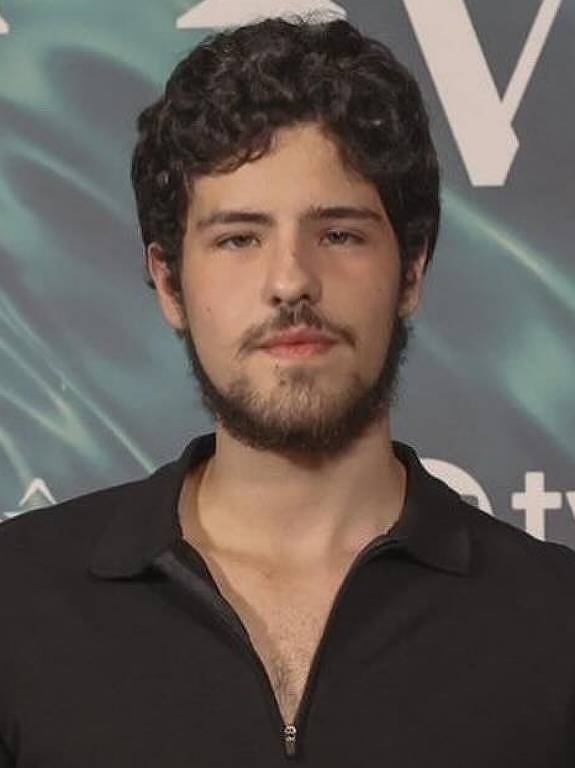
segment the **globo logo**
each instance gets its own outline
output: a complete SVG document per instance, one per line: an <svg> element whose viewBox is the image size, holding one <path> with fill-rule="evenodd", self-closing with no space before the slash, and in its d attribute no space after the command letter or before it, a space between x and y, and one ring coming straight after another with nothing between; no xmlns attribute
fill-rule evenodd
<svg viewBox="0 0 575 768"><path fill-rule="evenodd" d="M511 493L510 505L513 510L524 512L525 523L524 527L527 533L542 540L546 540L546 528L549 512L562 510L566 503L575 520L575 491L547 490L546 485L545 473L541 471L529 471L524 473L524 490ZM493 515L493 509L487 494L479 482L465 470L455 464L435 459L423 459L422 463L431 474L443 481L466 500L489 514Z"/></svg>
<svg viewBox="0 0 575 768"><path fill-rule="evenodd" d="M445 461L434 459L422 459L422 463L429 473L440 479L467 501L478 507L489 514L493 515L493 511L492 506L486 493L478 481L467 472L461 468L451 463Z"/></svg>

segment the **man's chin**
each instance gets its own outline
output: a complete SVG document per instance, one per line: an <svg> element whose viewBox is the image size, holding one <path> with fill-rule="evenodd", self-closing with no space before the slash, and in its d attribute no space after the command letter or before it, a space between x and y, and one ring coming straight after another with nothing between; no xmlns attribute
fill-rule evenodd
<svg viewBox="0 0 575 768"><path fill-rule="evenodd" d="M184 335L190 366L199 385L203 403L221 427L240 442L257 449L332 456L345 450L373 424L386 416L394 399L399 370L403 361L409 330L402 321L398 320L392 336L387 358L376 381L367 385L356 376L351 380L345 393L324 393L304 374L290 378L279 385L283 393L263 396L246 377L236 380L225 394L219 390L201 363L190 333Z"/></svg>
<svg viewBox="0 0 575 768"><path fill-rule="evenodd" d="M247 419L244 413L239 418L236 411L236 417L232 419L223 417L221 413L216 416L217 423L232 436L244 444L256 449L263 450L311 455L328 454L332 455L348 447L352 441L353 435L343 422L322 420L315 422L310 417L303 422L299 419L281 420L263 419L253 415Z"/></svg>
<svg viewBox="0 0 575 768"><path fill-rule="evenodd" d="M250 388L245 381L235 382L226 395L216 390L213 384L202 379L201 386L203 401L220 426L239 441L256 449L312 455L333 455L345 449L378 418L386 413L386 401L371 402L369 398L369 392L356 380L345 394L334 395L300 390L291 397L286 394L265 399L260 393Z"/></svg>

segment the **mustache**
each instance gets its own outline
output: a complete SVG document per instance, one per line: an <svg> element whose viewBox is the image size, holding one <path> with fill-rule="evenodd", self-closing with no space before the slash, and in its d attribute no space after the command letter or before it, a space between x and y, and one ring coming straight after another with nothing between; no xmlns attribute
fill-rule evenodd
<svg viewBox="0 0 575 768"><path fill-rule="evenodd" d="M323 318L306 302L301 302L294 307L280 305L277 316L266 324L248 330L240 346L240 353L248 352L258 347L262 340L270 334L287 330L294 327L306 327L330 334L345 341L351 346L355 346L356 337L352 329L334 324Z"/></svg>

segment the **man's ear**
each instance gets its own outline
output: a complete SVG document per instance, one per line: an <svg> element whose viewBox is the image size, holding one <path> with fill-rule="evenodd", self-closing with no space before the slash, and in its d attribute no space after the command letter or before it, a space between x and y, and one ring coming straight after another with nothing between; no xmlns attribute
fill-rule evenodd
<svg viewBox="0 0 575 768"><path fill-rule="evenodd" d="M425 266L427 261L427 244L425 244L417 257L410 266L407 276L399 306L399 316L405 318L410 317L416 310L420 302L422 293Z"/></svg>
<svg viewBox="0 0 575 768"><path fill-rule="evenodd" d="M146 248L146 258L148 271L155 285L158 301L163 315L170 326L175 330L184 330L186 326L185 316L180 295L176 293L172 284L171 277L163 249L157 242L153 242Z"/></svg>

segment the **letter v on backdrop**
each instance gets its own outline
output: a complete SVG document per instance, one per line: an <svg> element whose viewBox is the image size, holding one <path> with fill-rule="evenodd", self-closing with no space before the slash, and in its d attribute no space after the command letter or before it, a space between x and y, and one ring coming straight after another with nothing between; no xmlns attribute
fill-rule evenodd
<svg viewBox="0 0 575 768"><path fill-rule="evenodd" d="M403 0L408 14L445 111L471 182L475 186L503 186L520 145L512 124L545 43L562 0L542 0L537 13L503 97L499 95L464 0Z"/></svg>

